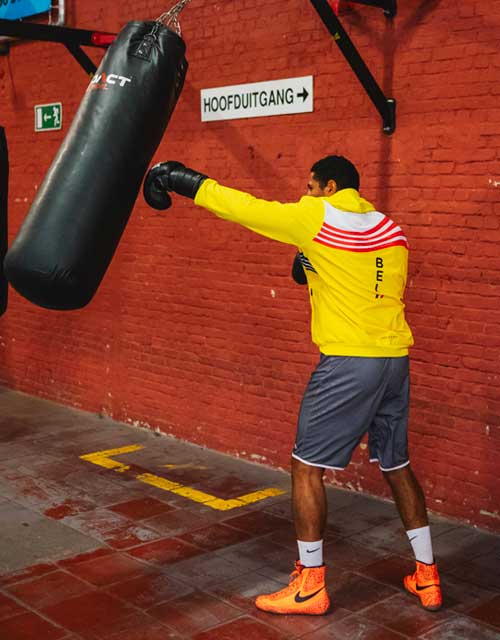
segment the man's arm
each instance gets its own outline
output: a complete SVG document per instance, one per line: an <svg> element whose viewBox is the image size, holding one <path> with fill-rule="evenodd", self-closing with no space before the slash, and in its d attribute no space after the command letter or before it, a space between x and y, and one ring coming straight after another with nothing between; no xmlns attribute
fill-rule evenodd
<svg viewBox="0 0 500 640"><path fill-rule="evenodd" d="M323 204L320 199L304 196L299 202L285 204L278 202L259 199L247 193L219 185L216 181L209 179L203 174L187 168L181 163L170 161L154 166L145 180L144 191L146 202L156 208L168 208L171 203L168 192L173 191L182 195L193 198L196 204L209 210L219 217L235 222L269 238L297 246L309 241L316 235L323 221Z"/></svg>
<svg viewBox="0 0 500 640"><path fill-rule="evenodd" d="M286 204L275 201L269 201L257 198L250 194L220 185L215 180L206 180L201 186L195 197L195 203L209 210L219 217L235 222L259 234L278 241L298 246L312 239L320 228L322 221L322 214L318 215L318 203L322 211L322 204L309 197L302 198L299 202Z"/></svg>

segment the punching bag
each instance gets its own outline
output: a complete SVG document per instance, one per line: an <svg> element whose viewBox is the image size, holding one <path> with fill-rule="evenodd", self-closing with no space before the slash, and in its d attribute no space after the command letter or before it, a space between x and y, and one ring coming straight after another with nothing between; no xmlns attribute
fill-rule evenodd
<svg viewBox="0 0 500 640"><path fill-rule="evenodd" d="M7 251L8 241L8 183L9 171L8 150L4 127L0 127L0 262L0 316L4 314L7 308L8 294L8 283L3 270L3 260Z"/></svg>
<svg viewBox="0 0 500 640"><path fill-rule="evenodd" d="M81 308L92 299L110 263L135 203L144 175L161 140L182 89L187 68L184 43L180 36L158 22L136 22L128 23L109 48L87 90L66 137L58 152L23 224L5 259L4 268L9 282L20 294L35 304L49 309L66 310Z"/></svg>

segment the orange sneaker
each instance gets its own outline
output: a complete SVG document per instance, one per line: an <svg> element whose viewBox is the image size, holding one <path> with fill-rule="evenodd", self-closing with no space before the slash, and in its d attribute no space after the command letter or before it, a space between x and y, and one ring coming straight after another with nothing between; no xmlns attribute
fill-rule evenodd
<svg viewBox="0 0 500 640"><path fill-rule="evenodd" d="M330 603L325 584L325 566L315 567L305 567L297 561L293 572L290 577L290 585L275 593L258 596L255 602L258 609L276 614L296 614L323 615L328 611Z"/></svg>
<svg viewBox="0 0 500 640"><path fill-rule="evenodd" d="M417 561L415 573L404 578L404 586L408 592L419 597L422 605L427 610L432 611L436 611L440 609L442 605L442 597L438 572L436 563L429 565Z"/></svg>

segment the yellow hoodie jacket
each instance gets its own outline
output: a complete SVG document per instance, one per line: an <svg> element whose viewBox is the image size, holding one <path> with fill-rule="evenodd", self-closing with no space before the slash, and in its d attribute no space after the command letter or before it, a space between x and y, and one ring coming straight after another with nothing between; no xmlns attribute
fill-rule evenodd
<svg viewBox="0 0 500 640"><path fill-rule="evenodd" d="M413 343L411 331L405 320L403 296L407 278L408 244L402 229L386 216L379 212L354 189L344 189L329 197L303 196L299 202L286 204L259 199L249 194L219 185L215 180L206 179L195 196L195 204L205 208L222 218L238 223L266 237L298 247L303 254L302 261L307 277L312 312L311 325L312 339L322 353L329 355L371 357L404 357Z"/></svg>

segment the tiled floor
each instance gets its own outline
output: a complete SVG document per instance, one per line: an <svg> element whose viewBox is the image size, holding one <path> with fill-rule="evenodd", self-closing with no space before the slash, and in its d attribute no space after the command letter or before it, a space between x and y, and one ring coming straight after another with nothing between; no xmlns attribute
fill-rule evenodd
<svg viewBox="0 0 500 640"><path fill-rule="evenodd" d="M10 391L0 390L0 633L1 640L279 640L300 638L306 640L394 640L413 637L428 640L500 640L500 537L433 517L434 544L443 578L445 605L439 613L424 612L401 588L402 577L413 568L411 551L392 504L349 492L328 489L330 512L325 549L333 611L322 617L275 616L258 611L252 601L257 594L274 590L286 583L295 557L295 543L290 514L288 475L101 418L64 408ZM141 449L108 455L96 462L82 459L82 455L137 445ZM258 500L257 492L271 487L284 493ZM150 478L159 478L161 486L152 486Z"/></svg>

